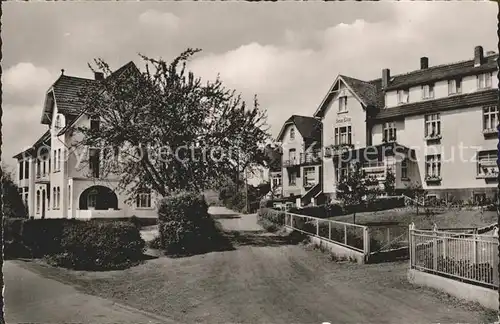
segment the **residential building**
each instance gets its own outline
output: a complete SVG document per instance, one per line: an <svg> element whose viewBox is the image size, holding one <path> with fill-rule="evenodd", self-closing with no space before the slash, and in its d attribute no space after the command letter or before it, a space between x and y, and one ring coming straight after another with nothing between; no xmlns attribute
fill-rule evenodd
<svg viewBox="0 0 500 324"><path fill-rule="evenodd" d="M294 201L297 206L310 204L315 202L315 198L321 193L321 180L322 176L321 155L321 131L322 133L321 121L312 117L292 115L284 124L277 138L281 144L282 152L282 167L281 171L282 181L282 197Z"/></svg>
<svg viewBox="0 0 500 324"><path fill-rule="evenodd" d="M474 48L474 58L459 62L434 66L429 66L429 59L425 57L420 58L420 69L392 76L389 69L383 69L379 79L365 81L341 75L337 77L315 113L313 117L323 122L322 136L324 149L323 170L323 195L335 200L337 183L341 175L346 173L350 162L355 161L362 163L366 173L383 182L389 169L395 174L395 186L399 191L407 188L410 183L421 184L430 195L449 200L464 200L496 197L498 180L497 151L498 97L497 64L498 54L491 52L484 54L481 45Z"/></svg>
<svg viewBox="0 0 500 324"><path fill-rule="evenodd" d="M99 119L88 116L79 104L77 95L79 91L104 78L103 74L96 72L95 79L86 79L62 74L48 90L41 112L41 123L48 126L48 130L35 142L33 146L14 156L18 161L18 185L22 190L23 197L27 202L29 216L36 218L72 218L83 219L100 218L145 217L156 217L155 204L156 196L153 192L145 190L137 193L132 202L127 202L127 197L118 190L119 175L102 174L101 166L104 152L98 149L85 148L84 153L87 157L83 160L80 151L72 149L78 141L78 135L74 130L80 127L99 127ZM110 77L115 77L127 71L138 72L137 68L131 61L113 73ZM89 163L83 163L85 159Z"/></svg>

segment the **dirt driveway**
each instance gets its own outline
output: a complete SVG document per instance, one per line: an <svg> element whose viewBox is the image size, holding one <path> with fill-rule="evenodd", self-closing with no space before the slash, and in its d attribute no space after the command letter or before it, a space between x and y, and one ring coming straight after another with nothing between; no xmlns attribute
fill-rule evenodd
<svg viewBox="0 0 500 324"><path fill-rule="evenodd" d="M223 208L213 208L209 211L218 218L235 246L234 250L217 252L177 259L162 257L125 271L98 273L80 272L52 269L54 276L77 284L86 291L186 323L200 322L207 323L318 323L479 323L492 322L491 313L477 306L462 303L438 293L408 285L406 278L407 262L373 265L361 265L330 262L325 254L296 245L291 245L279 237L262 232L256 221L256 215L238 215Z"/></svg>

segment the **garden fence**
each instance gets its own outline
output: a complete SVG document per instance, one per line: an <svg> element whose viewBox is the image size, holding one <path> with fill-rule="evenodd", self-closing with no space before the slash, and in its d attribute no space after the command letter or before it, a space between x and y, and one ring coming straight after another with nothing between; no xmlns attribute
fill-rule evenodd
<svg viewBox="0 0 500 324"><path fill-rule="evenodd" d="M469 229L465 229L461 232L456 229L446 231L435 228L431 230L421 230L415 229L413 223L409 228L410 258L410 268L421 271L491 288L498 288L499 283L498 266L498 232L496 231L494 235L480 235L475 231Z"/></svg>

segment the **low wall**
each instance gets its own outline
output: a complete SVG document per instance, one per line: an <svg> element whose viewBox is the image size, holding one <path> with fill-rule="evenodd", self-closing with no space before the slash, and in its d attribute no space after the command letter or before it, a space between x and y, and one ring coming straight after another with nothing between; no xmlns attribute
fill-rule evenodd
<svg viewBox="0 0 500 324"><path fill-rule="evenodd" d="M483 306L495 310L499 309L498 291L494 289L490 289L482 287L435 275L419 271L411 268L408 272L408 279L410 283L417 285L430 287L447 293L461 299L473 302L477 302Z"/></svg>
<svg viewBox="0 0 500 324"><path fill-rule="evenodd" d="M310 239L311 243L319 247L328 250L332 254L338 257L351 258L356 260L358 264L365 264L365 257L363 253L354 250L337 243L332 242L312 235L307 235ZM290 227L285 227L285 232L291 232L293 231Z"/></svg>

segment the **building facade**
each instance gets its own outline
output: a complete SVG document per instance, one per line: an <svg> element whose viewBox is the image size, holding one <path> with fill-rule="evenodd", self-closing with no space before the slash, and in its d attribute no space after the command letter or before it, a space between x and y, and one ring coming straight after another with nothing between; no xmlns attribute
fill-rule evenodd
<svg viewBox="0 0 500 324"><path fill-rule="evenodd" d="M365 81L340 75L335 80L313 117L322 121L323 161L322 193L330 199L335 199L339 177L346 172L349 162L354 160L360 162L367 174L383 182L389 170L394 173L396 189L404 189L413 184L420 185L431 195L448 200L478 200L486 197L494 199L496 195L498 168L496 163L497 155L498 96L497 63L498 54L490 52L484 54L481 45L474 48L474 59L436 66L429 66L429 59L425 57L420 58L420 69L403 74L392 76L389 69L383 69L380 79Z"/></svg>
<svg viewBox="0 0 500 324"><path fill-rule="evenodd" d="M276 140L281 143L282 157L281 179L282 199L288 199L293 202L298 206L314 204L317 197L321 192L322 167L321 156L321 122L315 118L304 116L293 115L284 124Z"/></svg>
<svg viewBox="0 0 500 324"><path fill-rule="evenodd" d="M104 218L127 218L133 216L144 218L157 217L156 208L157 195L150 191L139 192L132 199L118 190L119 175L103 174L101 167L104 156L103 150L88 148L81 150L73 149L80 139L81 134L73 131L80 127L99 128L99 118L89 118L75 100L80 90L103 78L102 73L96 73L94 80L69 76L62 74L47 91L41 114L41 123L47 125L48 129L33 146L14 156L17 161L18 185L28 207L29 216L35 218L72 218L81 219ZM129 69L138 69L130 62L109 76L118 75Z"/></svg>

